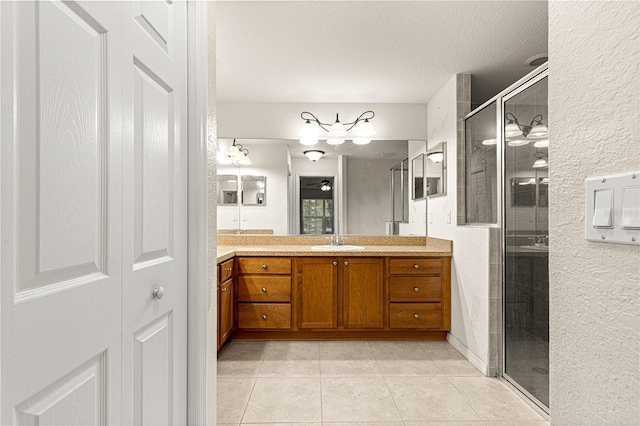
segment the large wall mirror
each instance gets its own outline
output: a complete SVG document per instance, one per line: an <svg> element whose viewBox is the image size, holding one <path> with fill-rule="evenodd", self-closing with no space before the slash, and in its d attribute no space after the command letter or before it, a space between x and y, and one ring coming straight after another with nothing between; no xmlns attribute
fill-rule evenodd
<svg viewBox="0 0 640 426"><path fill-rule="evenodd" d="M447 158L446 153L446 142L443 141L427 150L425 164L426 194L428 197L441 196L446 194L446 162Z"/></svg>
<svg viewBox="0 0 640 426"><path fill-rule="evenodd" d="M419 199L423 199L425 196L425 179L424 166L425 168L424 159L425 158L424 154L420 154L412 160L413 185L412 186L412 199L416 200Z"/></svg>

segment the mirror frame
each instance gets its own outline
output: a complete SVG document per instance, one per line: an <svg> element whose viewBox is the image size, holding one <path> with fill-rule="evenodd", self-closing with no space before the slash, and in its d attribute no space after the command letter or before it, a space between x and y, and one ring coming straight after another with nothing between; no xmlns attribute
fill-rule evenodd
<svg viewBox="0 0 640 426"><path fill-rule="evenodd" d="M240 204L243 206L266 206L266 191L267 187L266 180L266 176L262 175L246 175L242 174L240 177L241 199ZM245 182L263 182L264 186L263 198L263 203L259 203L256 198L256 203L247 202L245 195Z"/></svg>
<svg viewBox="0 0 640 426"><path fill-rule="evenodd" d="M218 175L217 176L216 200L218 206L239 206L238 197L239 193L238 186L238 175L226 174ZM224 203L224 198L221 194L221 187L220 182L224 180L229 180L233 177L235 181L236 203Z"/></svg>
<svg viewBox="0 0 640 426"><path fill-rule="evenodd" d="M447 175L446 177L447 169L447 145L446 141L442 141L426 151L425 158L425 193L427 198L443 196L447 194ZM430 167L439 167L442 178L442 192L434 194L427 194L426 185L429 178L427 172ZM444 155L442 161L438 164L429 159L429 155L440 152Z"/></svg>

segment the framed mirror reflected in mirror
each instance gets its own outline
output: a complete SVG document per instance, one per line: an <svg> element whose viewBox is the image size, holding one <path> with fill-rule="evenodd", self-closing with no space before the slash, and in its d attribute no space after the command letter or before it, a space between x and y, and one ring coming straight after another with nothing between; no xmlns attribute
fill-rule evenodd
<svg viewBox="0 0 640 426"><path fill-rule="evenodd" d="M236 175L217 175L217 205L238 205L238 181Z"/></svg>
<svg viewBox="0 0 640 426"><path fill-rule="evenodd" d="M413 185L412 186L412 199L414 200L421 199L425 198L425 174L424 172L425 166L424 162L425 156L424 154L420 154L412 160Z"/></svg>
<svg viewBox="0 0 640 426"><path fill-rule="evenodd" d="M444 140L426 151L425 169L426 189L426 196L428 197L441 196L446 194L446 143Z"/></svg>
<svg viewBox="0 0 640 426"><path fill-rule="evenodd" d="M266 176L246 175L241 175L241 182L242 205L261 206L266 204Z"/></svg>

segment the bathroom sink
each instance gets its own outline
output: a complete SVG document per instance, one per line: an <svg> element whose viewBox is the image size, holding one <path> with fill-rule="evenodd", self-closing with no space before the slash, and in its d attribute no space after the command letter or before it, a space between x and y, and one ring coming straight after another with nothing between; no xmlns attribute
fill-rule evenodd
<svg viewBox="0 0 640 426"><path fill-rule="evenodd" d="M364 248L363 246L351 245L317 245L319 246L314 246L313 245L312 250L326 251L348 251L363 250Z"/></svg>
<svg viewBox="0 0 640 426"><path fill-rule="evenodd" d="M520 248L532 250L543 251L548 251L550 247L546 246L540 246L526 245L522 245L524 246L520 246Z"/></svg>

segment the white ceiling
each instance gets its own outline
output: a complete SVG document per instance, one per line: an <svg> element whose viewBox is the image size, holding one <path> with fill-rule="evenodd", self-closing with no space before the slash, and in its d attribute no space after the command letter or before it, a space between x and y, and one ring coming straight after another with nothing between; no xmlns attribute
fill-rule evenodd
<svg viewBox="0 0 640 426"><path fill-rule="evenodd" d="M472 73L473 102L479 103L489 98L533 69L523 63L527 58L547 51L547 1L283 1L216 1L217 76L217 100L222 101L260 102L399 103L426 103L455 73Z"/></svg>

